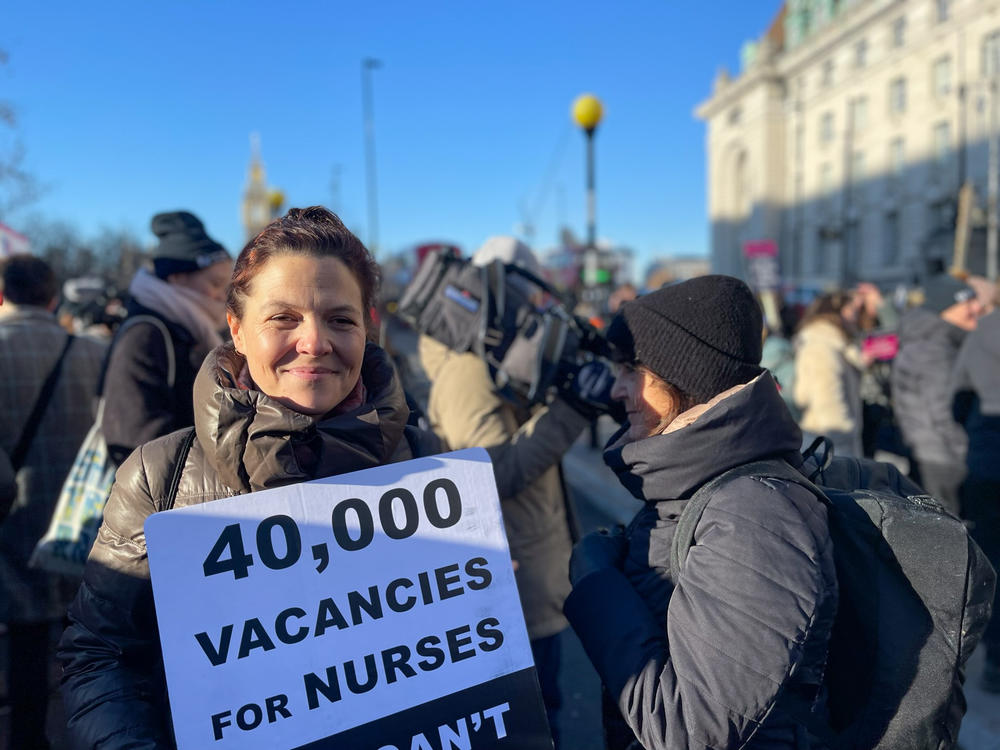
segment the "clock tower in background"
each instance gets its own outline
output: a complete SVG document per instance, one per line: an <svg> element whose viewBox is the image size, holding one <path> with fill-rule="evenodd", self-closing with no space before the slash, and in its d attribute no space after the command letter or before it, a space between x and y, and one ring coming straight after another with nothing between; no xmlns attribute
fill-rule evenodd
<svg viewBox="0 0 1000 750"><path fill-rule="evenodd" d="M265 169L260 157L260 134L252 133L250 137L251 155L246 186L243 194L241 210L243 226L246 240L251 239L273 219L280 215L284 204L284 195L282 191L267 186Z"/></svg>

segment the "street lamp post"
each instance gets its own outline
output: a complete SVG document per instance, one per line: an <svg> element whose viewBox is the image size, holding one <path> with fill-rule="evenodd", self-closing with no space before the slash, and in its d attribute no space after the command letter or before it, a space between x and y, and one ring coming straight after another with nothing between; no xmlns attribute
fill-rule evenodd
<svg viewBox="0 0 1000 750"><path fill-rule="evenodd" d="M364 124L367 178L368 226L368 247L374 255L377 251L378 245L378 222L374 132L374 120L371 75L371 71L381 66L381 62L373 58L363 58L361 65L362 87L362 97Z"/></svg>
<svg viewBox="0 0 1000 750"><path fill-rule="evenodd" d="M597 264L596 239L596 204L594 154L594 134L603 114L602 104L598 98L591 94L583 94L573 102L572 115L576 123L583 129L586 136L586 180L587 202L587 245L584 263L584 284L596 280Z"/></svg>
<svg viewBox="0 0 1000 750"><path fill-rule="evenodd" d="M995 75L989 83L989 122L987 212L986 277L995 282L998 276L998 220L998 194L1000 190L1000 144L998 144L997 119L998 80Z"/></svg>

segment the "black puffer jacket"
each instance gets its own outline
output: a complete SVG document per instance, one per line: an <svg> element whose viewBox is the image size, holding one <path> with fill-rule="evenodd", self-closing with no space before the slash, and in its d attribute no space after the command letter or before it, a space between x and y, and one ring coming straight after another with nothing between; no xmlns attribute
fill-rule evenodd
<svg viewBox="0 0 1000 750"><path fill-rule="evenodd" d="M741 478L718 487L695 532L695 542L676 581L669 570L671 541L684 504L701 485L732 467L777 456L798 467L801 435L767 372L736 391L679 417L664 434L606 449L605 460L629 491L646 503L627 530L628 554L622 569L611 568L584 577L565 602L567 616L633 732L648 750L809 747L805 735L778 704L788 690L806 696L821 682L837 600L837 583L825 508L803 487L783 481Z"/></svg>
<svg viewBox="0 0 1000 750"><path fill-rule="evenodd" d="M162 509L184 432L177 432L142 446L120 468L79 593L69 611L70 623L57 652L64 666L62 689L69 732L77 747L148 749L173 747L166 700L166 688L153 603L143 527L146 517ZM368 468L413 457L404 430L408 415L403 392L385 352L369 343L361 372L368 396L365 404L352 411L318 420L290 410L258 391L247 391L233 385L244 361L229 345L216 350L206 360L195 383L196 437L182 471L175 507L198 504L225 497ZM430 442L418 453L435 452Z"/></svg>
<svg viewBox="0 0 1000 750"><path fill-rule="evenodd" d="M129 318L141 315L154 317L163 322L170 334L171 342L165 342L160 328L151 323L137 322L123 330L113 343L103 378L102 392L105 396L102 430L113 458L120 465L136 447L156 438L194 424L192 393L195 379L205 353L204 348L197 352L196 341L188 329L133 301L129 305ZM175 363L175 379L172 387L167 381L168 361L167 345L173 348Z"/></svg>
<svg viewBox="0 0 1000 750"><path fill-rule="evenodd" d="M964 466L967 447L967 434L953 418L951 374L967 332L945 321L929 310L917 308L905 314L900 327L900 351L892 363L891 382L893 406L904 439L919 462L959 467Z"/></svg>

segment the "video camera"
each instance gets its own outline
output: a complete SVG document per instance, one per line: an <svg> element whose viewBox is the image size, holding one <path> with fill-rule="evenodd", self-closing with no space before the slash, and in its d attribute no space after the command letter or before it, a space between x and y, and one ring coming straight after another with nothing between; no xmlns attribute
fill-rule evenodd
<svg viewBox="0 0 1000 750"><path fill-rule="evenodd" d="M585 366L592 362L603 362L605 373L610 373L610 348L607 342L589 322L568 312L556 290L545 281L522 267L496 260L486 266L475 266L470 260L433 250L424 260L399 302L398 314L419 332L431 337L457 352L473 352L484 360L497 387L527 404L544 403L553 388L567 395L580 394L573 386ZM608 408L605 402L588 402L588 406L604 412ZM554 302L543 308L538 303L546 294Z"/></svg>

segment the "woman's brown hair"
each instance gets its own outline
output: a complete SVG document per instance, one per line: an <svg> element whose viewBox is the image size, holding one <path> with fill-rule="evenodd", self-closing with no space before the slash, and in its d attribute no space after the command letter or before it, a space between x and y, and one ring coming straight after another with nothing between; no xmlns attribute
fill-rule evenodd
<svg viewBox="0 0 1000 750"><path fill-rule="evenodd" d="M242 318L244 302L249 293L253 280L273 256L301 254L319 258L334 257L343 262L354 275L361 290L366 325L371 329L371 310L374 305L380 281L380 270L369 250L343 223L337 215L322 206L313 206L306 208L292 208L284 216L273 221L248 242L237 258L226 294L227 310L237 318Z"/></svg>
<svg viewBox="0 0 1000 750"><path fill-rule="evenodd" d="M832 323L842 331L846 337L850 334L843 316L843 309L854 302L854 295L850 292L839 290L822 293L810 303L803 315L798 327L799 331L814 320L825 319Z"/></svg>

